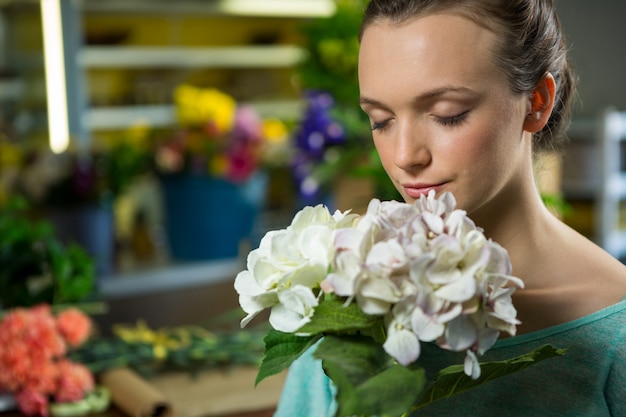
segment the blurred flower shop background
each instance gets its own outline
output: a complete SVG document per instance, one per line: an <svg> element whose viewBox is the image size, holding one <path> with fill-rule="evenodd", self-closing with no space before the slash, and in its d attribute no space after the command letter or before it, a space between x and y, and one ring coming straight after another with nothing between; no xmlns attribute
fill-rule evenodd
<svg viewBox="0 0 626 417"><path fill-rule="evenodd" d="M70 416L104 412L111 402L124 414L170 416L173 407L192 417L264 410L270 416L283 380L253 388L254 374L262 353L262 324L239 329L242 316L233 284L235 275L246 267L246 257L268 230L286 227L300 207L319 204L363 214L372 196L383 200L400 198L383 171L372 144L369 121L358 107L357 63L359 23L366 0L180 0L0 0L0 409L18 409L22 414ZM578 113L583 123L574 124L572 153L539 161L540 185L546 201L573 227L592 236L594 200L577 187L565 195L561 176L580 177L584 167L579 155L592 155L596 110L592 95L592 106ZM136 388L145 394L142 412L135 412L122 394ZM111 372L122 367L153 381L159 393L128 376ZM203 400L209 385L223 405L214 410ZM584 4L577 0L564 9L566 29L578 22L568 11ZM245 372L203 376L202 370L229 369L235 364ZM196 383L187 377L193 370Z"/></svg>
<svg viewBox="0 0 626 417"><path fill-rule="evenodd" d="M0 124L0 336L0 410L13 407L23 414L68 416L103 412L112 404L124 413L136 415L120 396L123 391L140 389L145 378L158 386L161 375L197 374L204 370L257 367L262 355L264 325L240 330L241 312L233 286L234 275L245 267L245 258L268 230L287 226L294 214L305 205L327 204L331 209L363 210L383 178L370 144L368 123L356 105L357 32L363 0L316 0L304 5L283 1L276 10L231 11L219 3L183 2L175 7L160 1L117 2L36 0L1 2L3 28L9 34L4 49L8 58L1 69L2 109ZM60 6L66 91L51 92L61 82L52 78L50 12ZM282 382L254 392L259 399L242 406L272 409ZM56 128L64 117L70 129L67 142L57 142ZM174 395L175 399L194 386L189 377ZM171 401L162 397L160 412L169 413ZM253 389L254 372L248 374L245 389ZM81 334L67 333L79 323ZM163 381L160 390L167 393L171 385ZM117 378L118 369L132 372ZM240 400L231 409L242 408ZM41 347L32 348L43 337ZM224 383L223 373L215 380Z"/></svg>
<svg viewBox="0 0 626 417"><path fill-rule="evenodd" d="M98 114L115 108L125 121L114 120L101 127L86 127L86 138L73 136L63 152L52 152L45 124L33 119L46 119L22 100L14 102L13 113L4 117L1 144L0 194L3 204L20 197L28 207L23 214L50 222L62 243L78 242L96 262L96 276L101 277L160 264L239 257L256 244L264 231L290 218L303 205L322 203L345 209L369 201L369 181L362 181L363 199L349 199L336 191L344 179L372 176L368 124L355 104L357 96L356 71L357 41L355 36L363 1L341 0L314 17L255 18L205 15L206 23L228 27L232 40L220 33L197 33L203 20L183 15L166 21L179 41L178 49L190 52L207 43L216 50L245 42L256 55L282 47L291 54L281 63L247 63L246 47L234 48L234 63L198 65L151 63L100 63L81 70L86 107L96 119ZM77 12L80 38L77 55L136 48L141 53L159 42L159 35L147 33L160 24L158 12L143 18L120 16L114 7L100 11L88 2ZM5 8L23 25L35 23L37 8L11 4ZM25 59L43 44L31 34L16 55ZM158 120L149 112L158 107L169 115ZM29 67L29 78L44 75ZM167 55L169 45L152 49ZM353 189L354 181L344 188Z"/></svg>

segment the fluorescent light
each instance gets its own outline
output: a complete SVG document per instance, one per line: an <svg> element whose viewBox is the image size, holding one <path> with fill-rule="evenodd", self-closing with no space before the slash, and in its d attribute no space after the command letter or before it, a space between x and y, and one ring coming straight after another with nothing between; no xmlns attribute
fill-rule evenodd
<svg viewBox="0 0 626 417"><path fill-rule="evenodd" d="M51 150L56 153L61 153L68 148L70 139L66 83L61 12L60 0L40 0L43 32L46 87L49 136L49 142Z"/></svg>
<svg viewBox="0 0 626 417"><path fill-rule="evenodd" d="M237 15L272 16L306 17L310 16L321 17L328 17L334 14L336 7L333 0L230 0L220 0L220 10L226 13Z"/></svg>

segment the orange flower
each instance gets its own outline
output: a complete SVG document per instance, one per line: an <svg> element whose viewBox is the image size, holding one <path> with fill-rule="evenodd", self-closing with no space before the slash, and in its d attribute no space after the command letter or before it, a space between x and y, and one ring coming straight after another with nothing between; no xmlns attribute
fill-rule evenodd
<svg viewBox="0 0 626 417"><path fill-rule="evenodd" d="M63 336L70 346L75 347L80 345L89 337L91 330L91 322L87 316L79 310L75 308L70 308L63 311L57 315L57 327L61 335Z"/></svg>
<svg viewBox="0 0 626 417"><path fill-rule="evenodd" d="M20 388L25 383L32 368L28 350L25 345L19 343L19 339L6 340L2 337L0 337L0 368L3 372L0 372L0 386L2 386L10 391L14 391ZM0 336L4 336L3 335L0 331Z"/></svg>
<svg viewBox="0 0 626 417"><path fill-rule="evenodd" d="M59 402L73 402L83 399L87 393L94 389L94 377L85 366L71 362L64 357L68 344L76 347L86 340L91 330L91 320L78 309L71 308L63 311L56 318L48 305L41 305L29 309L17 308L8 312L0 322L0 387L15 395L20 410L27 415L47 416L49 412L48 401L53 398Z"/></svg>
<svg viewBox="0 0 626 417"><path fill-rule="evenodd" d="M57 331L55 319L49 308L41 308L35 307L29 317L28 327L22 330L22 341L30 351L31 357L53 358L66 354L66 345L64 341Z"/></svg>
<svg viewBox="0 0 626 417"><path fill-rule="evenodd" d="M31 362L31 372L27 374L23 386L26 389L39 392L45 395L50 395L57 391L59 383L60 373L60 369L54 361L47 360L36 362ZM32 370L36 370L36 372L32 372Z"/></svg>

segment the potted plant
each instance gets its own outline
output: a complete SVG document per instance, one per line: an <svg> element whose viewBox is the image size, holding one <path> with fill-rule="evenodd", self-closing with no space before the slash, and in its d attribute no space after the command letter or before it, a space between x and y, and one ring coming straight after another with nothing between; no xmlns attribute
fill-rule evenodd
<svg viewBox="0 0 626 417"><path fill-rule="evenodd" d="M230 95L218 89L182 84L175 89L174 96L177 123L172 128L150 132L151 151L154 157L153 166L162 187L165 216L166 234L171 257L181 260L198 260L232 258L238 256L241 242L250 239L258 212L263 208L265 201L267 178L266 172L267 162L275 157L276 149L287 144L287 129L278 119L263 119L253 107L239 103Z"/></svg>
<svg viewBox="0 0 626 417"><path fill-rule="evenodd" d="M57 304L67 304L85 301L96 294L94 261L81 246L73 244L65 245L55 236L53 225L44 220L33 219L28 213L28 203L20 198L10 199L0 206L0 307L5 309L20 306L32 306L40 303Z"/></svg>
<svg viewBox="0 0 626 417"><path fill-rule="evenodd" d="M46 144L3 140L2 150L11 150L11 161L5 161L2 168L6 194L21 196L27 200L32 211L55 226L57 237L64 243L74 242L82 246L95 259L97 276L105 276L113 270L114 246L115 242L113 205L115 198L121 194L134 178L147 171L146 154L123 142L113 142L105 146L94 146L88 149L72 149L59 154L53 153Z"/></svg>

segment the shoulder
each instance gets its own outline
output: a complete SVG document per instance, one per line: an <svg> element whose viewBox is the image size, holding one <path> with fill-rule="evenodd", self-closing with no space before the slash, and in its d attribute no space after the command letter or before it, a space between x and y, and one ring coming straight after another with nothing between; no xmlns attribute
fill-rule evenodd
<svg viewBox="0 0 626 417"><path fill-rule="evenodd" d="M527 258L533 260L524 264L522 279L526 282L526 287L514 294L514 303L518 311L522 324L519 329L522 334L577 319L589 315L620 302L626 295L626 266L595 243L562 223L551 230L550 237L545 237L530 254Z"/></svg>

